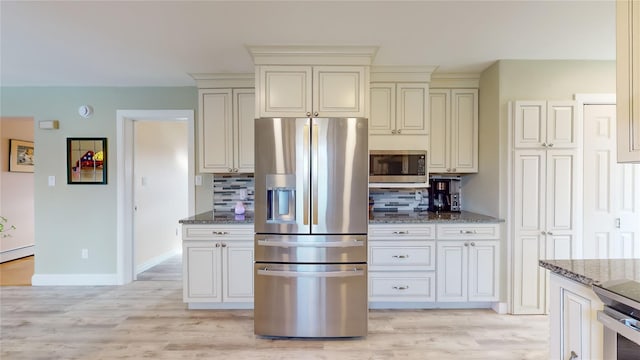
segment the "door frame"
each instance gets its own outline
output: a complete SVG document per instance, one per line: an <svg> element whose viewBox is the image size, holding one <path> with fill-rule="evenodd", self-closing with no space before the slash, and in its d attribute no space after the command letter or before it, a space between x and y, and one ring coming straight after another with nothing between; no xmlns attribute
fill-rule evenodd
<svg viewBox="0 0 640 360"><path fill-rule="evenodd" d="M577 104L576 108L577 120L582 124L578 136L582 144L584 141L584 105L616 105L616 93L610 93L582 94L576 93L573 97ZM577 194L580 194L577 199L578 203L578 209L581 209L581 213L578 217L578 224L576 224L576 239L583 239L584 234L583 229L584 225L583 220L584 211L583 200L585 195L584 190L584 147L580 145L578 156L578 161L580 162L582 170L582 180L578 185ZM572 254L574 259L584 259L584 250L582 241L576 241L574 244L576 248L572 249Z"/></svg>
<svg viewBox="0 0 640 360"><path fill-rule="evenodd" d="M194 146L195 142L194 123L194 110L117 110L117 121L116 136L117 140L116 151L117 177L117 221L116 225L117 247L117 281L119 285L127 284L133 281L135 274L133 255L134 250L133 237L133 188L134 184L133 173L133 149L134 145L133 122L139 120L170 121L187 121L188 165L188 211L191 216L195 211L195 165Z"/></svg>

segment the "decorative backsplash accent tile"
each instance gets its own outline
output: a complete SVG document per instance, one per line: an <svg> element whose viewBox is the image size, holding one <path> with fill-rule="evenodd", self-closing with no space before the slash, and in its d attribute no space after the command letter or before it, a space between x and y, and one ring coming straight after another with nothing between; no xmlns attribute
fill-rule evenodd
<svg viewBox="0 0 640 360"><path fill-rule="evenodd" d="M237 201L242 201L247 212L254 212L254 196L255 186L253 174L214 174L213 181L213 206L214 212L233 212ZM246 192L246 199L242 199L243 192Z"/></svg>
<svg viewBox="0 0 640 360"><path fill-rule="evenodd" d="M370 202L373 199L373 212L401 212L424 211L428 211L428 194L427 189L369 189ZM421 198L416 201L416 192L421 192Z"/></svg>

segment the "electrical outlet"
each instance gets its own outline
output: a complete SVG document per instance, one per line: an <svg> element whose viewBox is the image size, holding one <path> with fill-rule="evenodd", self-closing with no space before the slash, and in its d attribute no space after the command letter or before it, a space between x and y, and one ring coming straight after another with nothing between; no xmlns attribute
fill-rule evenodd
<svg viewBox="0 0 640 360"><path fill-rule="evenodd" d="M240 189L239 194L241 200L246 200L247 198L247 190L245 189Z"/></svg>
<svg viewBox="0 0 640 360"><path fill-rule="evenodd" d="M88 259L89 255L88 253L88 249L82 249L81 252L81 258L84 259Z"/></svg>
<svg viewBox="0 0 640 360"><path fill-rule="evenodd" d="M422 200L422 192L420 191L416 191L415 194L415 200L420 201Z"/></svg>

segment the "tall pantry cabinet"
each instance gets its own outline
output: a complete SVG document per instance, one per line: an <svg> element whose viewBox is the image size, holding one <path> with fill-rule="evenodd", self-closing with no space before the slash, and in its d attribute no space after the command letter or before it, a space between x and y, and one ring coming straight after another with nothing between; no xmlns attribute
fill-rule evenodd
<svg viewBox="0 0 640 360"><path fill-rule="evenodd" d="M513 280L512 313L517 314L542 314L547 312L547 272L538 265L539 259L568 259L574 256L577 228L577 210L578 187L582 176L578 159L579 137L579 125L576 120L575 103L571 101L517 101L512 104L512 153L512 172L510 178L511 192L511 233L513 241Z"/></svg>

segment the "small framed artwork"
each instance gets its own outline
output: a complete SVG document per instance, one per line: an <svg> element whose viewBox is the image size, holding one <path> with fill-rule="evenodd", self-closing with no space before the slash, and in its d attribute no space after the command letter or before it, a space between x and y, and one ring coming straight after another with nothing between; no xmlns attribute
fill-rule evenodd
<svg viewBox="0 0 640 360"><path fill-rule="evenodd" d="M107 138L67 138L67 184L107 184Z"/></svg>
<svg viewBox="0 0 640 360"><path fill-rule="evenodd" d="M10 139L9 164L9 172L34 172L34 143L31 141L27 141L12 139Z"/></svg>

